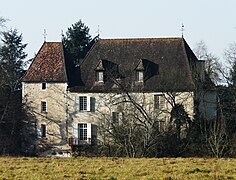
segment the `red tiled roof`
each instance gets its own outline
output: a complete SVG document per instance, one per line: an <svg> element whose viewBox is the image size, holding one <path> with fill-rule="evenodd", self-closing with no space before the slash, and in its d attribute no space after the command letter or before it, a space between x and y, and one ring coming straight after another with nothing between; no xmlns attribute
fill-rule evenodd
<svg viewBox="0 0 236 180"><path fill-rule="evenodd" d="M44 81L51 82L67 82L66 70L64 56L63 50L63 46L61 42L44 42L44 43L36 56L33 61L31 65L23 78L23 82L40 82Z"/></svg>

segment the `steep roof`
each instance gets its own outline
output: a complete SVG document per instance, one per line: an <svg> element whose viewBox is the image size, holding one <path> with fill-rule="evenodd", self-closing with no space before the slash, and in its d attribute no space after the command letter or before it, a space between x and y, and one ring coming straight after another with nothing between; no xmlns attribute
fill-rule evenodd
<svg viewBox="0 0 236 180"><path fill-rule="evenodd" d="M23 78L23 82L40 82L44 81L51 82L67 82L67 79L66 70L64 57L63 46L61 42L44 42L44 43L37 54L28 70L24 76Z"/></svg>
<svg viewBox="0 0 236 180"><path fill-rule="evenodd" d="M107 63L109 67L114 67L118 69L112 76L121 77L121 82L127 86L130 90L138 90L142 89L142 92L174 91L190 91L194 89L194 80L192 73L194 66L190 64L195 64L197 60L189 47L183 38L142 38L140 39L104 39L98 40L90 51L80 67L81 79L83 83L79 86L69 89L73 91L100 92L111 91L114 84L111 80L111 75L105 74L106 80L105 78L104 84L95 83L95 74L96 68L101 60L104 61L103 66ZM135 83L135 69L142 65L144 68L144 83Z"/></svg>

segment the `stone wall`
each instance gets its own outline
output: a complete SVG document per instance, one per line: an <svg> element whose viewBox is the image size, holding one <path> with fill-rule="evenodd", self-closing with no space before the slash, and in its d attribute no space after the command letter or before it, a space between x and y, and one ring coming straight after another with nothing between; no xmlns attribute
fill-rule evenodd
<svg viewBox="0 0 236 180"><path fill-rule="evenodd" d="M75 131L78 136L78 128L77 131L73 128L79 124L90 124L98 127L103 121L111 119L112 112L120 112L129 110L131 111L135 111L129 103L122 103L128 100L127 94L107 93L71 93L67 91L67 83L47 83L45 91L42 88L42 83L23 83L23 99L30 107L31 111L37 119L37 126L39 138L38 145L43 147L43 145L51 147L58 150L62 150L71 149L68 145L68 137L74 137ZM193 118L194 109L193 92L185 92L181 93L130 93L129 96L137 103L142 106L149 116L152 118L162 119L166 121L165 123L167 124L170 116L171 108L172 110L173 98L177 104L178 103L183 105L190 118ZM88 98L87 100L91 100L90 105L90 111L80 111L76 106L76 102L81 95ZM160 95L162 99L162 105L163 109L160 111L154 108L154 95ZM41 123L42 124L46 125L46 138L40 138ZM41 111L41 104L42 100L46 102L47 109L45 113ZM90 133L100 134L95 131Z"/></svg>
<svg viewBox="0 0 236 180"><path fill-rule="evenodd" d="M130 111L134 111L134 109L132 110L131 106L128 106L127 103L123 103L123 101L128 101L127 96L123 94L107 93L70 93L69 96L69 112L68 110L69 116L69 136L73 136L73 125L81 123L90 123L98 126L104 121L111 118L112 112L118 112L130 110ZM194 114L194 103L193 92L184 92L182 93L171 93L173 94L167 93L131 93L130 95L134 101L143 107L145 111L152 119L155 115L157 119L164 119L166 124L170 123L168 122L172 108L173 102L173 98L175 99L175 103L178 103L183 105L191 120ZM95 102L95 109L90 111L76 111L75 102L76 97L85 96L89 98L93 98ZM154 95L160 95L164 103L163 108L160 112L154 109Z"/></svg>
<svg viewBox="0 0 236 180"><path fill-rule="evenodd" d="M67 83L46 83L46 89L42 90L42 83L23 83L23 101L27 103L28 106L30 106L30 110L34 115L37 121L37 129L39 140L40 141L36 142L42 146L46 145L48 147L63 149L69 148L67 141L66 123L68 118L66 113L68 108L67 104ZM46 125L46 138L40 138L41 130L41 124ZM46 112L42 112L42 101L46 102Z"/></svg>

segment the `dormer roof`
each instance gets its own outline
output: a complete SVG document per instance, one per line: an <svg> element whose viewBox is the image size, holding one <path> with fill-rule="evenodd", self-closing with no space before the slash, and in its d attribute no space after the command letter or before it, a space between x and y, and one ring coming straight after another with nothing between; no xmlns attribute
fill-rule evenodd
<svg viewBox="0 0 236 180"><path fill-rule="evenodd" d="M100 60L97 65L95 69L97 71L104 71L105 70L104 67L103 62L104 61Z"/></svg>
<svg viewBox="0 0 236 180"><path fill-rule="evenodd" d="M136 68L135 69L135 70L140 71L144 71L144 68L143 61L144 60L140 59Z"/></svg>

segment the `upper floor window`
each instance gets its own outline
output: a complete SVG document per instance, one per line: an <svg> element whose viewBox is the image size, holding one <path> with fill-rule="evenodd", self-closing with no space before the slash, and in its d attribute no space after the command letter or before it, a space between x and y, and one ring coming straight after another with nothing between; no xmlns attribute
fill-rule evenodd
<svg viewBox="0 0 236 180"><path fill-rule="evenodd" d="M42 84L42 90L45 90L46 88L46 83L44 81Z"/></svg>
<svg viewBox="0 0 236 180"><path fill-rule="evenodd" d="M41 112L47 112L47 106L45 101L41 101Z"/></svg>
<svg viewBox="0 0 236 180"><path fill-rule="evenodd" d="M96 81L99 82L103 82L104 80L104 75L103 71L96 71Z"/></svg>
<svg viewBox="0 0 236 180"><path fill-rule="evenodd" d="M95 103L96 101L94 97L86 96L75 96L75 107L74 105L75 111L79 111L83 112L86 111L95 112Z"/></svg>
<svg viewBox="0 0 236 180"><path fill-rule="evenodd" d="M123 115L121 112L112 112L112 122L110 122L114 125L120 125L122 123Z"/></svg>
<svg viewBox="0 0 236 180"><path fill-rule="evenodd" d="M154 95L154 109L157 110L163 110L163 109L165 105L165 99L163 95L157 94L159 95Z"/></svg>
<svg viewBox="0 0 236 180"><path fill-rule="evenodd" d="M87 102L87 96L80 96L79 99L79 110L82 111L87 111L88 103L87 105L88 100Z"/></svg>
<svg viewBox="0 0 236 180"><path fill-rule="evenodd" d="M143 77L144 79L143 72L144 71L136 71L136 81L139 82L143 82Z"/></svg>

